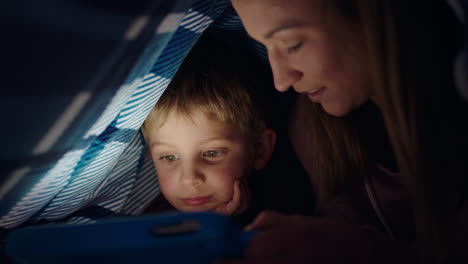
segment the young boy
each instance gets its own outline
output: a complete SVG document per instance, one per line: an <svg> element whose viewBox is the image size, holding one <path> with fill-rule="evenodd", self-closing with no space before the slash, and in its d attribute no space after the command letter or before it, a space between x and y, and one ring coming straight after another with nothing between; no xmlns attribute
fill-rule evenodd
<svg viewBox="0 0 468 264"><path fill-rule="evenodd" d="M247 179L254 171L264 168L270 159L275 144L276 134L273 130L267 127L265 96L260 96L261 91L269 91L271 87L266 87L271 79L261 65L248 57L247 51L240 49L242 43L234 33L215 33L222 37L206 33L201 37L183 63L170 84L142 126L142 132L146 141L148 150L156 169L162 193L167 201L177 210L190 212L199 211L213 211L227 215L237 215L245 211L249 205L249 188ZM153 204L145 213L153 213L161 205ZM156 199L160 204L162 199Z"/></svg>

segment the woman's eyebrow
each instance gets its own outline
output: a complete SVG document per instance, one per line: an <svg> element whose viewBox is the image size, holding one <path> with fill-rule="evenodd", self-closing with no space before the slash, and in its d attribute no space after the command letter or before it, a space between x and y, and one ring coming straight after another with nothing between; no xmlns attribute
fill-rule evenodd
<svg viewBox="0 0 468 264"><path fill-rule="evenodd" d="M269 39L273 37L273 36L281 31L287 30L291 28L295 28L300 26L303 24L295 22L294 23L284 24L272 29L265 34L264 33L264 38L267 39Z"/></svg>

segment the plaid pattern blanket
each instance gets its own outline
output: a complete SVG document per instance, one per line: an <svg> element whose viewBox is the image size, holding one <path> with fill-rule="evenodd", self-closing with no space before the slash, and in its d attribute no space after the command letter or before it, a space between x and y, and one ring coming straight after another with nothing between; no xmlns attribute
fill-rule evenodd
<svg viewBox="0 0 468 264"><path fill-rule="evenodd" d="M2 21L11 25L13 35L22 34L31 38L29 43L11 43L10 48L13 79L11 88L1 100L2 110L15 113L8 117L9 129L2 129L0 137L5 148L1 151L0 194L0 228L9 229L24 225L63 221L78 223L90 222L102 217L118 215L136 215L142 212L151 200L160 193L156 174L151 161L147 156L143 139L139 131L141 125L162 94L184 58L202 33L209 26L223 30L242 30L241 23L228 1L211 0L137 1L130 3L107 1L75 1L71 3L52 1L11 1L1 12L11 14L2 17ZM18 76L18 70L26 65L15 66L14 57L21 56L35 68L25 68L24 76ZM27 17L26 26L18 18L22 12L26 12L23 18ZM252 46L261 50L261 45L253 41Z"/></svg>

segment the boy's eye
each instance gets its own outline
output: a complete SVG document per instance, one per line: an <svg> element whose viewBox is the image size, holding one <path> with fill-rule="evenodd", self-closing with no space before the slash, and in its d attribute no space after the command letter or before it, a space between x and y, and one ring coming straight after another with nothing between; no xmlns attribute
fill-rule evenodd
<svg viewBox="0 0 468 264"><path fill-rule="evenodd" d="M304 42L302 41L301 41L297 42L297 43L293 45L288 47L287 50L288 54L293 53L299 50L302 46Z"/></svg>
<svg viewBox="0 0 468 264"><path fill-rule="evenodd" d="M217 157L219 154L219 152L215 150L210 150L203 152L203 156L206 157Z"/></svg>
<svg viewBox="0 0 468 264"><path fill-rule="evenodd" d="M203 152L203 156L206 157L217 157L221 155L221 152L220 151L211 150Z"/></svg>
<svg viewBox="0 0 468 264"><path fill-rule="evenodd" d="M168 162L173 162L177 160L179 160L177 159L179 158L174 155L165 155L167 156L162 156L160 159L160 160Z"/></svg>

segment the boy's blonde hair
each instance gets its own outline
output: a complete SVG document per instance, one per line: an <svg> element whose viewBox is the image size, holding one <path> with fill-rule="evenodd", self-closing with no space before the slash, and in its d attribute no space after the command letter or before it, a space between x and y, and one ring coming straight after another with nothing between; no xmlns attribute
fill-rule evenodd
<svg viewBox="0 0 468 264"><path fill-rule="evenodd" d="M190 119L194 111L199 111L211 119L223 122L238 130L247 141L253 152L261 134L267 127L266 108L265 99L267 99L266 93L261 97L262 93L270 91L273 87L265 87L270 84L271 78L265 66L249 57L248 50L240 48L246 43L238 33L218 32L204 34L193 48L183 63L166 90L142 126L142 132L147 143L149 140L148 129L162 126L171 112L178 114Z"/></svg>

